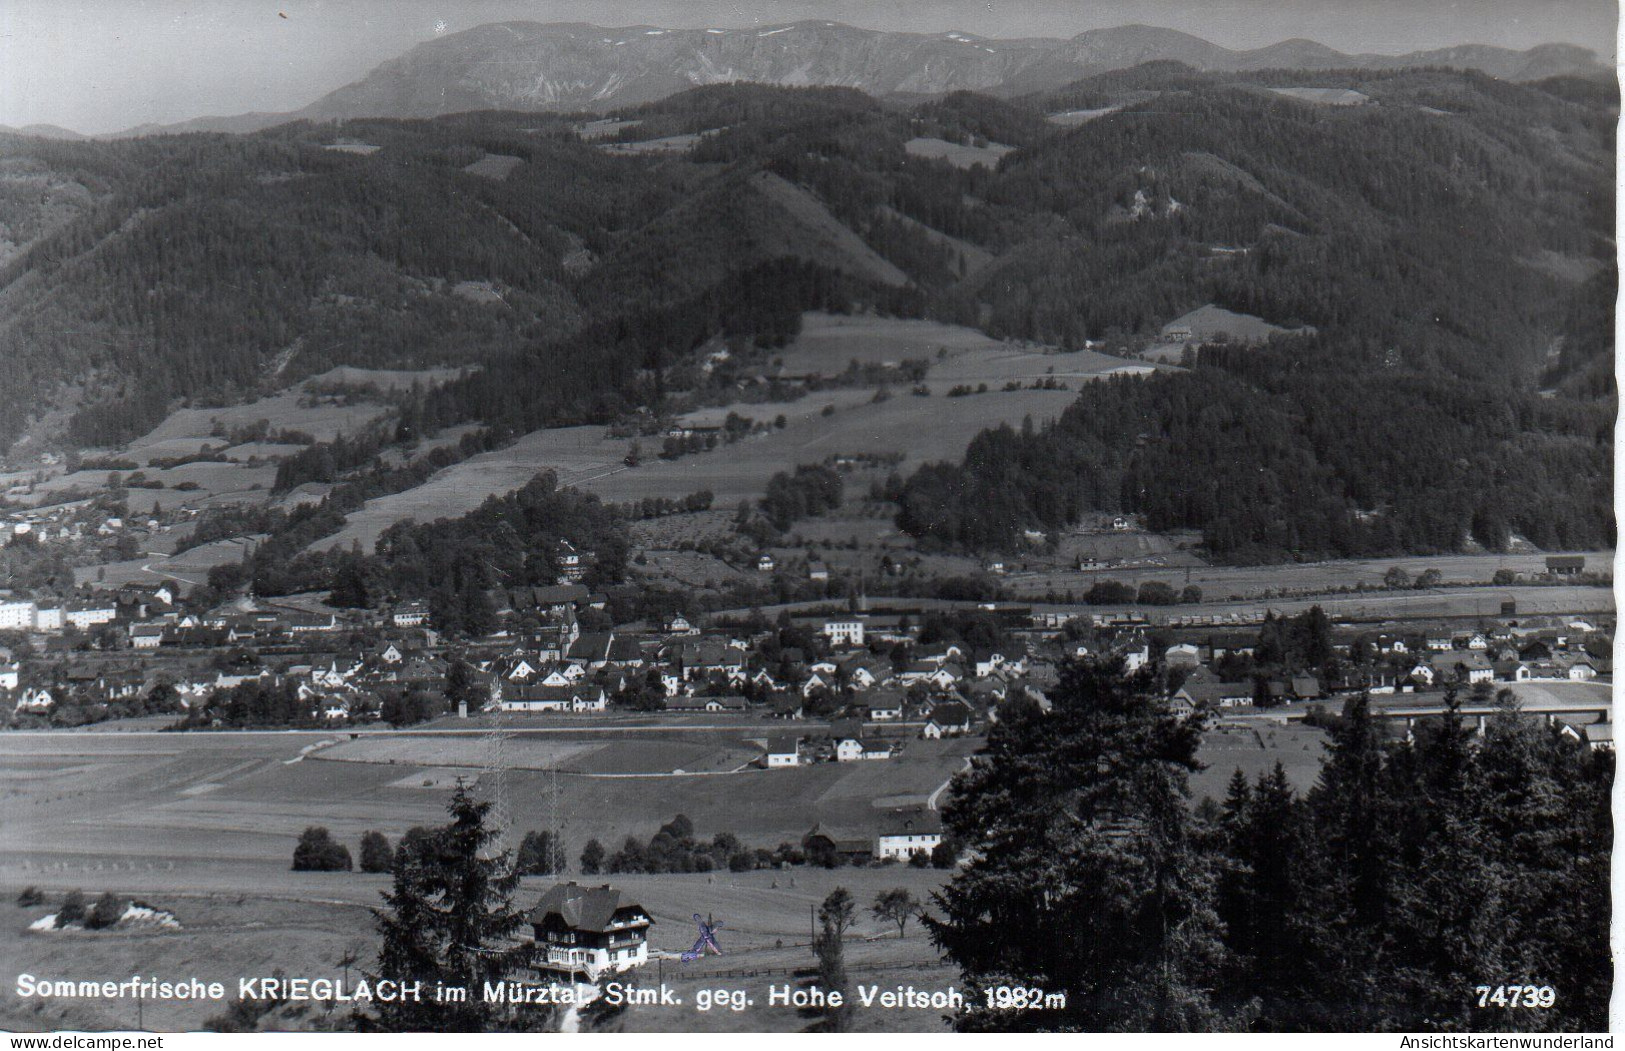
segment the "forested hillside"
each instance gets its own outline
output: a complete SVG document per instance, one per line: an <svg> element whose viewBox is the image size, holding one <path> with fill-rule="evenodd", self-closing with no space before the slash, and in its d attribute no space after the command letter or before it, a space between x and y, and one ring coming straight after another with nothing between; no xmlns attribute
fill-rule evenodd
<svg viewBox="0 0 1625 1051"><path fill-rule="evenodd" d="M1093 385L1054 427L983 436L962 464L929 466L905 484L901 525L932 544L996 548L1025 526L1061 527L1083 509L1137 510L1155 527L1200 528L1214 555L1234 559L1499 546L1514 532L1552 547L1610 543L1611 300L1614 93L1578 78L1519 84L1442 70L1214 73L1158 62L1012 101L959 92L904 108L854 91L719 84L622 112L606 138L567 116L498 113L284 126L245 136L189 135L94 143L0 138L0 444L9 445L51 408L71 410L66 445L113 446L145 431L175 407L281 388L336 365L481 367L408 405L415 429L479 422L492 442L542 426L611 420L640 405L658 410L669 384L716 337L780 346L809 309L937 317L1008 337L1135 356L1174 318L1207 302L1306 333L1264 348L1206 347L1195 371L1145 382ZM1365 104L1329 107L1279 93L1307 87L1357 92ZM1095 119L1049 118L1083 109Z"/></svg>
<svg viewBox="0 0 1625 1051"><path fill-rule="evenodd" d="M984 434L961 464L926 467L907 484L900 524L914 535L978 548L1009 545L1023 526L1060 527L1088 507L1142 512L1150 528L1201 528L1209 551L1227 560L1456 550L1469 541L1502 550L1513 531L1545 547L1611 544L1612 292L1611 112L1565 82L1525 90L1470 76L1426 72L1362 78L1359 87L1383 104L1336 111L1227 86L1188 71L1139 69L1075 88L1059 104L1104 104L1134 98L1120 113L1007 158L987 198L1059 217L1050 233L1009 249L973 290L956 290L950 301L965 314L983 310L990 332L1068 343L1145 330L1205 300L1288 327L1315 326L1314 338L1279 339L1271 348L1206 347L1194 374L1088 389L1060 422L1035 434ZM1560 382L1557 398L1536 393Z"/></svg>

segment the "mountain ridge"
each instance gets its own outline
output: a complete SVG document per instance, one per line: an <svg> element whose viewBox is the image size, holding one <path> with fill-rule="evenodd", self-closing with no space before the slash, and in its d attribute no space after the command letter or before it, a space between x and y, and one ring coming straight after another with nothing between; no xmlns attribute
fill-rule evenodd
<svg viewBox="0 0 1625 1051"><path fill-rule="evenodd" d="M804 21L759 27L682 29L648 26L602 27L580 22L547 23L514 21L488 23L424 42L297 111L200 117L168 125L148 124L95 138L201 131L244 133L296 120L330 121L369 117L424 118L488 109L548 112L608 112L650 103L695 86L746 81L785 86L843 86L878 96L929 97L966 89L1001 96L1055 89L1088 76L1161 60L1176 60L1203 72L1245 72L1278 68L1310 70L1391 69L1438 66L1475 70L1500 79L1523 81L1562 75L1608 75L1594 52L1572 44L1544 44L1522 51L1472 43L1398 55L1348 54L1300 37L1248 50L1230 49L1178 30L1138 24L1089 30L1068 38L992 38L964 32L918 33L870 30L830 21Z"/></svg>

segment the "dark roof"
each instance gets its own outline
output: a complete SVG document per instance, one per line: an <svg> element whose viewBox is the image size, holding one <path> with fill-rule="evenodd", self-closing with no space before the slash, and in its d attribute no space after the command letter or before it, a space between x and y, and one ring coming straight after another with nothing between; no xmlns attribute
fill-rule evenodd
<svg viewBox="0 0 1625 1051"><path fill-rule="evenodd" d="M571 686L549 686L537 684L520 684L505 688L504 695L508 701L538 701L571 702L578 698L594 698L603 692L601 687L589 685L581 687Z"/></svg>
<svg viewBox="0 0 1625 1051"><path fill-rule="evenodd" d="M530 599L537 605L573 602L579 603L589 598L590 594L585 586L578 584L563 584L561 585L537 586L528 589Z"/></svg>
<svg viewBox="0 0 1625 1051"><path fill-rule="evenodd" d="M972 718L972 713L969 707L962 702L954 701L948 701L933 706L930 715L931 720L940 725L961 725L969 723Z"/></svg>
<svg viewBox="0 0 1625 1051"><path fill-rule="evenodd" d="M1187 682L1179 692L1185 694L1192 703L1213 705L1228 699L1239 698L1252 698L1252 687L1248 684L1192 682Z"/></svg>
<svg viewBox="0 0 1625 1051"><path fill-rule="evenodd" d="M616 636L611 640L608 651L608 659L616 661L635 661L643 659L644 654L636 639Z"/></svg>
<svg viewBox="0 0 1625 1051"><path fill-rule="evenodd" d="M567 655L570 659L587 660L604 660L614 639L613 633L582 633L568 649Z"/></svg>
<svg viewBox="0 0 1625 1051"><path fill-rule="evenodd" d="M831 720L830 727L831 736L837 740L848 738L861 738L864 724L862 719L841 718Z"/></svg>
<svg viewBox="0 0 1625 1051"><path fill-rule="evenodd" d="M615 915L623 910L636 910L643 913L641 905L624 893L607 884L597 887L584 887L573 881L556 885L546 893L528 915L529 922L539 926L551 915L558 915L566 927L575 930L598 932L607 931Z"/></svg>
<svg viewBox="0 0 1625 1051"><path fill-rule="evenodd" d="M927 809L910 808L892 811L883 817L880 827L880 835L887 836L938 834L942 833L942 822L939 813Z"/></svg>

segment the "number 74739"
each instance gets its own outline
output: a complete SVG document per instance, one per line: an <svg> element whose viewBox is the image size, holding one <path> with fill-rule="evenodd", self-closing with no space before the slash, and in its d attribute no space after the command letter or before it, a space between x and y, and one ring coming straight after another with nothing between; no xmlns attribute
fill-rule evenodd
<svg viewBox="0 0 1625 1051"><path fill-rule="evenodd" d="M1557 997L1555 989L1550 986L1522 985L1505 985L1501 986L1479 985L1476 989L1479 1008L1549 1008L1554 1005Z"/></svg>

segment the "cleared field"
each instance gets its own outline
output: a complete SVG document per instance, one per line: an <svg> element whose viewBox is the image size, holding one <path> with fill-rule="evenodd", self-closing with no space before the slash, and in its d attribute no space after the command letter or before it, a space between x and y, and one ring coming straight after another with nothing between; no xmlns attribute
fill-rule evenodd
<svg viewBox="0 0 1625 1051"><path fill-rule="evenodd" d="M375 743L319 734L8 734L0 758L0 800L8 814L1 871L18 870L82 881L91 872L139 873L194 889L185 877L220 864L271 874L283 872L298 834L309 825L324 825L354 850L362 832L376 828L395 838L413 826L441 821L452 773L474 774L482 794L494 792L499 779L513 832L546 827L551 781L558 780L560 818L574 853L591 837L613 846L630 834L645 839L678 812L687 814L704 836L730 830L748 844L769 846L798 838L816 822L871 830L878 801L927 797L959 769L975 741L909 741L906 754L893 760L700 775L701 770L733 769L758 752L752 743L780 729L760 722L727 732L572 735L561 735L561 743L584 748L560 761L596 769L556 775L509 764L500 780L479 756L483 738L387 737L412 749L433 748L393 763L302 758L308 745L336 741L313 756L339 755L338 749ZM608 774L684 767L696 775L602 776ZM510 738L501 751L532 747Z"/></svg>
<svg viewBox="0 0 1625 1051"><path fill-rule="evenodd" d="M687 426L719 425L732 412L763 423L783 415L786 427L671 462L648 457L635 469L623 465L632 440L609 438L595 426L534 431L506 449L485 453L443 470L415 489L373 500L349 516L342 532L317 542L316 549L344 548L357 541L368 551L387 527L408 518L422 522L468 513L489 496L512 492L545 468L557 471L561 485L574 486L619 504L649 497L682 498L708 488L720 508L760 496L773 474L840 454L903 453L902 472L932 460L957 460L976 433L1003 424L1018 426L1029 416L1036 423L1055 417L1075 398L1072 390L1000 390L1009 381L1026 385L1050 376L1071 386L1106 374L1151 371L1149 366L1087 351L1044 353L1030 346L996 341L973 329L925 321L809 313L797 340L773 361L786 375L840 374L853 360L873 364L923 358L932 362L925 384L937 397L899 393L877 404L872 390L849 388L820 391L788 403L733 403L683 414L678 421ZM942 397L953 386L985 384L989 392L950 400ZM803 193L779 179L771 192L795 196Z"/></svg>
<svg viewBox="0 0 1625 1051"><path fill-rule="evenodd" d="M264 442L253 442L237 445L225 450L222 454L234 462L245 462L252 459L267 460L278 460L294 455L307 447L301 444Z"/></svg>
<svg viewBox="0 0 1625 1051"><path fill-rule="evenodd" d="M319 760L415 766L449 766L478 767L492 760L497 753L496 746L481 737L412 736L402 735L372 735L340 743L319 752ZM584 752L589 752L603 746L590 742L572 742L551 738L529 737L503 741L499 751L505 763L517 768L552 768Z"/></svg>
<svg viewBox="0 0 1625 1051"><path fill-rule="evenodd" d="M814 392L794 401L778 402L739 402L694 410L678 417L677 422L686 427L722 426L729 415L736 414L764 425L782 414L788 424L804 423L821 415L826 408L847 409L868 403L874 398L872 390L848 388Z"/></svg>
<svg viewBox="0 0 1625 1051"><path fill-rule="evenodd" d="M148 447L163 446L177 439L201 439L209 437L217 427L227 430L250 427L264 420L274 429L305 432L320 441L328 441L340 433L354 434L387 412L383 406L360 404L344 405L327 403L301 406L305 394L299 387L241 405L213 408L188 408L177 410L155 428L129 445L128 456L139 461L148 455Z"/></svg>
<svg viewBox="0 0 1625 1051"><path fill-rule="evenodd" d="M841 259L853 270L880 282L899 287L908 283L907 275L872 249L854 232L834 217L817 197L771 172L760 172L751 178L750 186L777 205L803 229L804 240L799 254L809 253L810 258Z"/></svg>
<svg viewBox="0 0 1625 1051"><path fill-rule="evenodd" d="M932 321L810 312L804 315L800 335L781 353L774 356L785 374L835 376L845 371L854 360L862 365L900 364L906 360L926 360L931 363L927 378L934 385L984 382L1002 384L1010 380L1032 381L1052 376L1059 380L1086 379L1122 372L1146 373L1155 367L1089 351L1066 352L1040 345L996 340L975 329Z"/></svg>
<svg viewBox="0 0 1625 1051"><path fill-rule="evenodd" d="M1528 588L1465 588L1430 591L1346 596L1335 594L1290 598L1264 598L1227 602L1206 601L1196 604L1141 609L1153 622L1162 623L1173 618L1211 618L1216 623L1258 623L1268 610L1279 617L1299 614L1317 606L1335 621L1372 624L1410 620L1452 620L1497 617L1503 600L1515 600L1519 618L1580 616L1592 620L1612 621L1616 613L1612 592L1605 588L1534 587ZM1082 591L1074 590L1074 595L1081 600Z"/></svg>
<svg viewBox="0 0 1625 1051"><path fill-rule="evenodd" d="M537 473L550 468L558 474L561 485L583 485L599 475L626 470L621 462L631 445L630 440L608 438L600 426L548 429L526 435L509 447L476 456L441 471L414 489L368 501L361 509L348 515L345 529L312 545L319 550L346 548L357 541L369 552L383 531L396 522L410 519L423 522L462 515L477 508L488 496L508 493L527 484Z"/></svg>
<svg viewBox="0 0 1625 1051"><path fill-rule="evenodd" d="M495 154L486 154L481 159L466 166L463 170L468 173L500 181L505 179L516 168L525 162L522 158L509 155Z"/></svg>
<svg viewBox="0 0 1625 1051"><path fill-rule="evenodd" d="M457 378L474 367L440 368L413 370L368 369L350 366L338 366L304 381L300 386L307 389L334 385L369 386L384 390L409 390L414 384L426 388L446 383Z"/></svg>
<svg viewBox="0 0 1625 1051"><path fill-rule="evenodd" d="M649 550L643 553L647 564L635 566L635 572L662 577L692 587L708 587L749 579L755 574L737 569L707 553L670 550Z"/></svg>
<svg viewBox="0 0 1625 1051"><path fill-rule="evenodd" d="M993 143L980 147L963 145L938 138L917 137L905 143L905 151L913 156L945 160L959 168L969 168L976 165L994 168L1002 157L1014 151L1014 147Z"/></svg>
<svg viewBox="0 0 1625 1051"><path fill-rule="evenodd" d="M1589 704L1610 698L1613 691L1613 684L1600 682L1528 682L1515 684L1510 687L1527 709L1560 708L1565 705L1580 703Z"/></svg>
<svg viewBox="0 0 1625 1051"><path fill-rule="evenodd" d="M782 359L785 372L792 375L838 375L854 360L866 365L899 363L907 359L927 359L935 363L941 350L951 355L974 349L994 350L1011 346L970 328L931 321L809 312L803 315L801 333L776 358Z"/></svg>
<svg viewBox="0 0 1625 1051"><path fill-rule="evenodd" d="M1051 123L1067 127L1075 127L1115 112L1122 108L1120 105L1100 108L1071 110L1047 115L1045 119Z"/></svg>
<svg viewBox="0 0 1625 1051"><path fill-rule="evenodd" d="M661 518L640 520L629 523L629 535L634 545L648 549L651 560L659 548L661 554L676 554L675 547L684 540L697 542L705 539L724 538L732 534L733 514L727 510L716 509L709 511L666 516Z"/></svg>
<svg viewBox="0 0 1625 1051"><path fill-rule="evenodd" d="M128 492L132 513L146 513L155 504L166 510L174 506L200 506L211 500L228 499L264 500L275 476L275 465L250 466L240 463L200 462L169 469L142 468L147 478L163 482L165 489L130 488ZM84 470L55 476L37 484L32 493L20 493L10 498L19 503L35 507L57 503L74 492L100 493L107 489L108 471ZM174 487L187 483L197 485L195 489L180 490Z"/></svg>
<svg viewBox="0 0 1625 1051"><path fill-rule="evenodd" d="M1267 90L1277 95L1312 104L1334 106L1356 106L1371 102L1370 97L1352 88L1322 87L1274 87Z"/></svg>
<svg viewBox="0 0 1625 1051"><path fill-rule="evenodd" d="M601 142L596 145L601 150L609 154L626 155L677 154L689 152L701 139L715 132L702 132L682 134L632 142Z"/></svg>
<svg viewBox="0 0 1625 1051"><path fill-rule="evenodd" d="M955 385L985 383L992 385L1015 381L1027 383L1048 378L1070 383L1075 389L1078 382L1116 374L1144 375L1157 371L1154 366L1085 350L1070 352L1040 353L1025 352L1004 346L994 349L974 349L952 358L932 368L928 375L929 381Z"/></svg>
<svg viewBox="0 0 1625 1051"><path fill-rule="evenodd" d="M1327 739L1324 731L1301 725L1282 726L1261 723L1255 724L1218 723L1204 735L1197 758L1206 768L1191 776L1191 798L1198 802L1206 796L1220 802L1225 798L1228 782L1238 767L1252 783L1281 763L1291 784L1300 795L1312 788L1318 777Z"/></svg>
<svg viewBox="0 0 1625 1051"><path fill-rule="evenodd" d="M897 394L881 404L867 402L776 431L672 462L646 461L636 469L579 480L573 483L610 501L623 502L650 496L678 498L706 488L714 493L718 507L760 497L772 475L802 463L819 463L830 456L869 453L904 453L899 470L906 473L923 462L959 459L972 438L982 430L1004 424L1019 426L1028 415L1037 423L1056 416L1077 397L1073 392L1022 390L951 399Z"/></svg>
<svg viewBox="0 0 1625 1051"><path fill-rule="evenodd" d="M75 584L97 583L108 586L131 582L152 582L174 578L190 583L203 583L209 570L217 565L241 563L247 547L262 538L263 534L211 542L188 550L178 555L167 557L150 553L144 557L126 561L74 568Z"/></svg>
<svg viewBox="0 0 1625 1051"><path fill-rule="evenodd" d="M603 119L586 122L576 126L576 132L585 141L593 141L611 137L617 134L623 129L637 126L641 124L642 120L624 120Z"/></svg>
<svg viewBox="0 0 1625 1051"><path fill-rule="evenodd" d="M685 734L680 737L642 736L606 739L603 735L575 740L565 735L510 734L497 741L479 736L416 736L402 735L372 736L345 742L312 755L313 760L412 766L546 770L605 776L643 776L657 774L730 772L746 764L760 753L734 735ZM576 716L560 715L550 719L549 725L566 728Z"/></svg>

